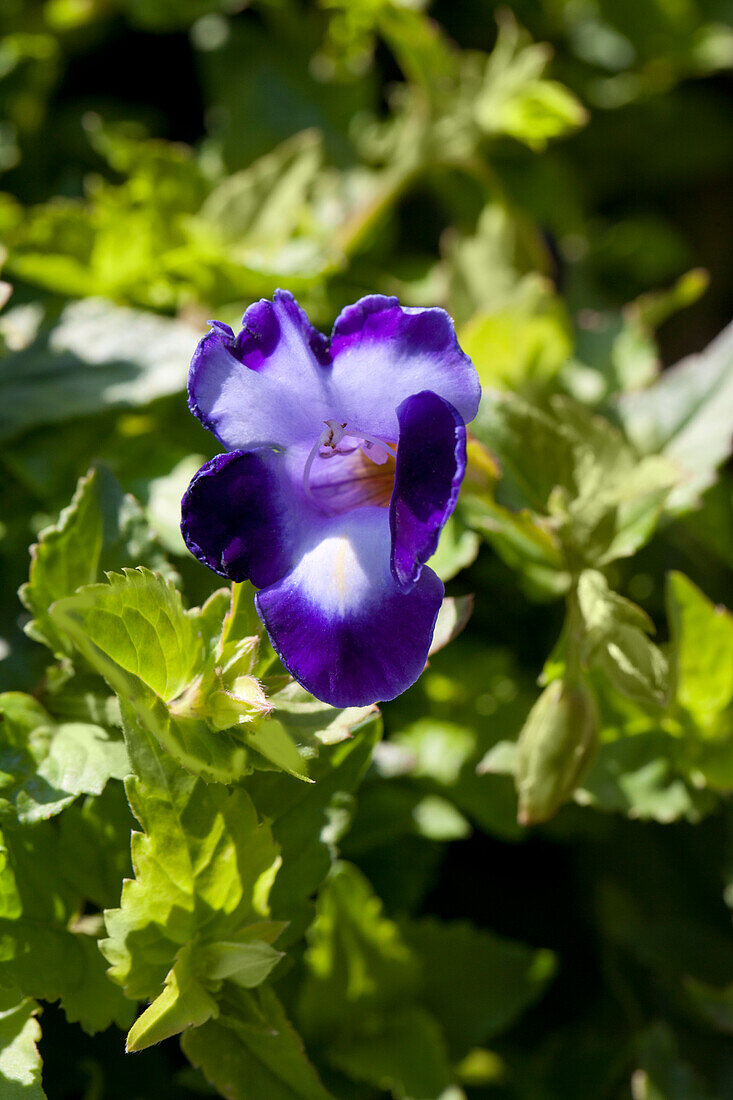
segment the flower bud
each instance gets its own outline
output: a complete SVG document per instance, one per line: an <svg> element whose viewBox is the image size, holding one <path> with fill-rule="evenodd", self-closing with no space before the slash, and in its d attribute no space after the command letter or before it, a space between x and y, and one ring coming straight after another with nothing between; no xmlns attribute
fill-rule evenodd
<svg viewBox="0 0 733 1100"><path fill-rule="evenodd" d="M518 739L516 781L519 802L518 821L523 825L545 821L554 815L563 803L569 799L589 765L596 749L598 728L595 702L589 689L581 682L570 685L561 680L552 682L542 693L530 712Z"/></svg>
<svg viewBox="0 0 733 1100"><path fill-rule="evenodd" d="M254 677L246 675L237 677L227 689L222 688L211 692L206 702L206 719L213 730L221 730L252 721L268 714L272 708L260 684Z"/></svg>

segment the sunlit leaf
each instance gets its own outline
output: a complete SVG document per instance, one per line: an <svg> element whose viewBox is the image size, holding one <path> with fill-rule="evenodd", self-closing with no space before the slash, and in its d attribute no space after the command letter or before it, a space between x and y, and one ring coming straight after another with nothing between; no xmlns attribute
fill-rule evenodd
<svg viewBox="0 0 733 1100"><path fill-rule="evenodd" d="M45 1100L45 1094L41 1086L41 1057L37 1047L42 1032L36 1017L39 1008L32 1000L23 997L17 990L3 989L0 993L0 1089L7 1100Z"/></svg>

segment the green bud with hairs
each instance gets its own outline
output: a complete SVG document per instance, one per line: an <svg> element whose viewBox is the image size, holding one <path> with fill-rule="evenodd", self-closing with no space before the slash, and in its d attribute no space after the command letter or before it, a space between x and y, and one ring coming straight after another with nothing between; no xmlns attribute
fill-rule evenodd
<svg viewBox="0 0 733 1100"><path fill-rule="evenodd" d="M546 687L532 708L520 733L517 750L516 786L519 800L518 818L519 824L526 825L549 820L570 797L589 767L597 747L598 723L595 702L591 691L583 681L577 679L572 683L557 679Z"/></svg>

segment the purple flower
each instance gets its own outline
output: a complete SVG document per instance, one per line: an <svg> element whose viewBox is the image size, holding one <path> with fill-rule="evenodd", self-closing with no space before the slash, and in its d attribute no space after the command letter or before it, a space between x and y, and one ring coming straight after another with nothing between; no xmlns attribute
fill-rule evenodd
<svg viewBox="0 0 733 1100"><path fill-rule="evenodd" d="M261 300L247 309L239 335L218 321L201 341L191 362L188 406L227 450L199 469L182 500L182 532L190 552L215 572L234 581L250 580L258 589L255 607L284 666L313 695L335 706L363 705L396 697L416 680L424 667L443 593L442 581L424 564L435 551L441 529L454 508L466 461L466 423L475 417L481 392L475 368L458 345L451 319L442 309L401 308L396 298L371 295L344 309L336 321L330 341L312 327L290 292L276 291L273 302Z"/></svg>

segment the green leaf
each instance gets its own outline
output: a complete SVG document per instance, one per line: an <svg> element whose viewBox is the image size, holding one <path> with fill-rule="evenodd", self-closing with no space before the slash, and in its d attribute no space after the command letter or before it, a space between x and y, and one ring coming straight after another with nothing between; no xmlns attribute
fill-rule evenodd
<svg viewBox="0 0 733 1100"><path fill-rule="evenodd" d="M0 375L5 399L0 414L0 441L4 442L31 428L94 414L105 408L148 405L154 399L185 389L187 365L200 334L188 325L167 318L122 307L100 299L87 298L65 306L57 325L49 334L44 332L30 347L0 360Z"/></svg>
<svg viewBox="0 0 733 1100"><path fill-rule="evenodd" d="M610 590L603 574L594 570L586 570L579 577L577 589L578 605L585 632L583 650L587 661L599 667L618 691L639 702L659 706L665 705L669 691L667 662L662 652L646 637L654 628L653 623L640 608Z"/></svg>
<svg viewBox="0 0 733 1100"><path fill-rule="evenodd" d="M508 299L493 307L478 311L459 331L460 344L477 368L482 386L516 390L546 384L569 358L572 350L569 320L561 300L552 292L548 281L534 274L525 276Z"/></svg>
<svg viewBox="0 0 733 1100"><path fill-rule="evenodd" d="M248 790L259 811L270 821L274 838L281 851L283 862L274 883L270 899L273 916L278 919L287 919L290 923L280 942L286 946L300 938L313 919L313 895L326 876L335 857L334 841L349 822L352 808L351 792L357 787L370 761L374 747L381 734L381 723L373 717L355 729L352 738L321 749L317 758L310 762L311 777L316 782L307 785L290 776L271 772L255 772L247 781Z"/></svg>
<svg viewBox="0 0 733 1100"><path fill-rule="evenodd" d="M704 733L715 737L718 717L730 704L733 697L733 615L723 607L716 607L683 573L671 572L667 580L667 598L668 614L672 637L673 678L677 702L689 712Z"/></svg>
<svg viewBox="0 0 733 1100"><path fill-rule="evenodd" d="M555 598L568 590L570 578L558 539L550 524L541 517L525 509L513 512L499 504L489 494L475 495L469 491L463 498L463 512L471 526L488 541L502 560L511 568L520 572L524 587L532 597L544 599Z"/></svg>
<svg viewBox="0 0 733 1100"><path fill-rule="evenodd" d="M132 851L136 879L124 883L120 908L105 913L108 938L100 945L111 966L110 974L131 998L142 999L163 995L163 1000L131 1038L131 1043L155 1042L154 1017L160 1028L182 1019L190 1008L196 1015L207 1002L198 992L198 986L215 995L222 981L207 974L206 946L233 941L268 915L268 897L280 860L269 826L262 824L246 792L208 784L180 769L141 726L128 725L131 762L136 774L127 781L128 800L144 832L133 834ZM182 997L189 1007L177 1003Z"/></svg>
<svg viewBox="0 0 733 1100"><path fill-rule="evenodd" d="M441 1032L434 1019L422 1008L408 1007L388 1014L366 1030L364 1035L348 1039L338 1039L329 1048L327 1057L331 1064L352 1079L366 1082L383 1091L390 1091L397 1100L439 1100L450 1081L450 1069Z"/></svg>
<svg viewBox="0 0 733 1100"><path fill-rule="evenodd" d="M335 1067L350 1076L390 1090L399 1098L438 1097L449 1082L449 1067L441 1033L435 1021L416 1001L420 974L417 960L409 949L397 925L383 914L382 905L361 873L352 864L337 863L319 894L316 919L308 934L308 949L305 956L307 975L300 991L297 1015L306 1036L323 1048L323 1056Z"/></svg>
<svg viewBox="0 0 733 1100"><path fill-rule="evenodd" d="M152 478L147 482L146 503L146 513L149 524L166 552L184 557L189 553L180 531L181 515L181 500L193 477L206 460L203 454L192 454L179 459L172 468L165 473ZM147 564L152 566L150 562L138 561L123 564Z"/></svg>
<svg viewBox="0 0 733 1100"><path fill-rule="evenodd" d="M60 655L71 653L69 641L54 625L49 615L49 608L56 600L71 595L80 587L101 579L103 572L125 565L147 565L170 575L171 571L157 545L139 505L131 496L123 494L112 474L103 467L97 467L80 478L70 505L61 512L57 523L41 532L38 543L31 547L31 562L29 580L19 591L20 598L35 618L26 629L31 637L48 645Z"/></svg>
<svg viewBox="0 0 733 1100"><path fill-rule="evenodd" d="M228 1009L219 1019L183 1033L181 1045L187 1057L223 1095L233 1100L307 1100L334 1100L321 1083L315 1070L308 1060L301 1041L289 1022L274 992L266 984L252 994L242 991L230 996Z"/></svg>
<svg viewBox="0 0 733 1100"><path fill-rule="evenodd" d="M429 651L429 657L440 651L460 634L466 626L471 616L474 606L474 599L472 595L458 597L445 597L442 602L435 625L434 632Z"/></svg>
<svg viewBox="0 0 733 1100"><path fill-rule="evenodd" d="M178 952L175 963L166 977L163 990L136 1020L128 1034L125 1048L129 1052L139 1051L182 1032L191 1027L198 1027L218 1014L217 1002L207 991L202 983L197 979L192 961L190 948L184 947Z"/></svg>
<svg viewBox="0 0 733 1100"><path fill-rule="evenodd" d="M251 938L235 942L219 942L207 948L207 972L214 980L227 978L243 988L253 988L261 984L268 976L279 960L283 957L283 953L276 950L263 938ZM284 926L276 922L264 922L259 925L252 926L245 931L249 937L262 936L269 934L278 935Z"/></svg>
<svg viewBox="0 0 733 1100"><path fill-rule="evenodd" d="M51 615L56 628L67 633L81 653L119 695L125 720L135 722L130 702L138 717L183 766L210 779L229 783L248 770L247 751L242 742L226 732L214 732L187 704L185 692L203 671L211 638L207 613L185 611L178 591L162 577L143 568L109 575L108 584L88 586L53 605Z"/></svg>
<svg viewBox="0 0 733 1100"><path fill-rule="evenodd" d="M654 455L640 461L617 428L608 421L566 397L556 396L550 399L549 408L541 408L509 393L484 401L475 429L479 437L498 454L517 489L533 511L549 515L549 522L563 546L571 569L582 563L600 565L635 553L652 533L666 497L676 479L676 472L667 459Z"/></svg>
<svg viewBox="0 0 733 1100"><path fill-rule="evenodd" d="M64 870L77 857L51 822L41 822L28 829L13 830L6 835L9 861L0 877L0 985L16 985L28 995L43 1001L59 1000L69 1022L78 1022L90 1033L105 1029L113 1022L123 1027L129 1022L130 1008L121 992L107 977L105 962L96 944L97 920L80 918L86 899L71 875L66 875Z"/></svg>
<svg viewBox="0 0 733 1100"><path fill-rule="evenodd" d="M248 743L269 761L286 772L307 782L312 782L308 774L307 767L294 741L283 724L275 719L270 719L253 728L248 735Z"/></svg>
<svg viewBox="0 0 733 1100"><path fill-rule="evenodd" d="M428 563L444 582L449 581L474 561L478 553L480 543L476 534L464 525L455 513L449 519L442 532L437 550Z"/></svg>
<svg viewBox="0 0 733 1100"><path fill-rule="evenodd" d="M11 989L1 989L0 994L0 1093L4 1100L46 1100L41 1084L41 1057L36 1045L41 1037L41 1030L36 1018L38 1007L33 1000L23 997L19 991Z"/></svg>
<svg viewBox="0 0 733 1100"><path fill-rule="evenodd" d="M353 828L344 842L350 856L358 857L382 846L391 846L408 837L421 837L433 841L448 841L462 839L472 834L470 824L452 802L437 794L426 794L421 786L393 780L387 783L369 783L360 791L357 813Z"/></svg>
<svg viewBox="0 0 733 1100"><path fill-rule="evenodd" d="M126 798L123 783L108 784L101 796L89 796L78 800L61 815L58 824L61 856L64 861L64 878L71 888L101 910L118 902L123 879L130 876L132 870L130 858L130 835L135 823Z"/></svg>
<svg viewBox="0 0 733 1100"><path fill-rule="evenodd" d="M373 1013L402 1005L414 999L419 979L418 963L403 940L396 924L384 915L381 901L374 894L369 883L354 865L339 862L334 867L319 894L316 919L308 934L308 948L305 958L308 973L300 993L298 1016L305 1035L328 1046L340 1035L359 1036L364 1021Z"/></svg>
<svg viewBox="0 0 733 1100"><path fill-rule="evenodd" d="M633 1074L631 1082L632 1100L715 1100L715 1096L695 1069L678 1055L674 1035L666 1024L658 1024L649 1028L643 1033L639 1044L638 1067Z"/></svg>
<svg viewBox="0 0 733 1100"><path fill-rule="evenodd" d="M331 245L333 238L314 216L313 192L322 172L323 140L318 130L303 130L243 170L226 177L210 194L198 213L208 234L217 233L230 259L247 267L270 273L311 278L337 261Z"/></svg>
<svg viewBox="0 0 733 1100"><path fill-rule="evenodd" d="M718 1030L726 1034L733 1033L733 983L721 988L699 981L692 977L688 977L685 982L685 988L701 1018Z"/></svg>
<svg viewBox="0 0 733 1100"><path fill-rule="evenodd" d="M451 1058L455 1061L477 1046L511 1026L520 1015L543 994L555 971L555 957L551 951L531 947L505 939L465 922L443 923L432 917L418 921L402 920L400 927L406 942L422 963L422 975L420 1001L438 1020L449 1046Z"/></svg>
<svg viewBox="0 0 733 1100"><path fill-rule="evenodd" d="M104 727L78 722L56 723L36 700L20 693L0 694L0 715L3 725L3 740L0 746L0 815L20 824L30 824L56 815L81 794L100 794L110 778L122 779L130 771L123 740L112 738Z"/></svg>
<svg viewBox="0 0 733 1100"><path fill-rule="evenodd" d="M305 740L316 745L328 745L337 743L349 737L353 729L377 712L376 705L339 709L322 702L303 689L296 681L290 681L268 696L273 708L273 715L297 740ZM276 687L275 682L265 679L265 685Z"/></svg>
<svg viewBox="0 0 733 1100"><path fill-rule="evenodd" d="M631 733L601 744L592 768L575 794L576 801L583 805L590 805L602 811L622 813L632 819L656 821L664 825L682 819L696 824L716 807L716 798L708 791L700 788L691 778L683 741L679 738L658 730Z"/></svg>
<svg viewBox="0 0 733 1100"><path fill-rule="evenodd" d="M469 333L473 317L500 312L506 304L514 301L517 296L523 262L521 240L523 233L534 237L534 227L517 216L517 211L497 198L487 202L479 215L474 233L469 236L456 236L445 241L448 262L449 296L449 310L459 328L461 343L464 347L467 326Z"/></svg>
<svg viewBox="0 0 733 1100"><path fill-rule="evenodd" d="M504 13L499 17L499 34L497 42L487 62L482 87L473 104L473 111L479 125L489 133L503 133L522 141L535 151L543 151L548 141L571 132L587 122L587 112L572 92L559 83L540 78L551 56L547 46L527 43L512 14Z"/></svg>
<svg viewBox="0 0 733 1100"><path fill-rule="evenodd" d="M146 685L165 702L173 701L191 683L203 658L203 644L192 616L184 611L180 595L171 583L143 568L109 575L108 584L91 585L54 604L51 614L57 628L69 634L78 648L107 679L113 689L123 696L132 695L130 676Z"/></svg>
<svg viewBox="0 0 733 1100"><path fill-rule="evenodd" d="M575 95L563 85L555 81L540 80L530 82L504 103L494 127L525 143L536 152L542 151L550 140L564 136L586 124L588 117L587 112Z"/></svg>
<svg viewBox="0 0 733 1100"><path fill-rule="evenodd" d="M715 482L717 469L730 454L733 432L733 326L727 326L703 352L688 357L664 372L654 384L645 390L623 396L618 406L626 432L642 453L661 452L677 465L684 475L670 496L667 507L675 511L689 510L698 500L702 492Z"/></svg>

